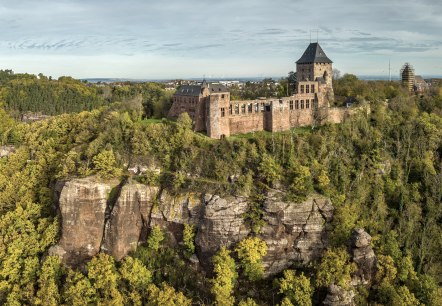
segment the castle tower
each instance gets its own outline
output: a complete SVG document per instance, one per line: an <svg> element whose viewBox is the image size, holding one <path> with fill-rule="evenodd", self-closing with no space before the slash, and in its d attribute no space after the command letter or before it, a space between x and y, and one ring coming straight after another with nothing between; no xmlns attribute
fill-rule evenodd
<svg viewBox="0 0 442 306"><path fill-rule="evenodd" d="M405 63L400 72L401 76L402 84L407 88L409 92L412 92L414 88L415 80L414 68L409 63Z"/></svg>
<svg viewBox="0 0 442 306"><path fill-rule="evenodd" d="M297 66L297 77L298 81L315 81L319 79L323 79L326 83L331 85L332 79L332 62L326 55L319 43L310 43L301 58L296 62Z"/></svg>
<svg viewBox="0 0 442 306"><path fill-rule="evenodd" d="M328 101L332 101L334 98L332 83L332 78L333 74L332 67L332 62L327 56L317 41L316 43L310 43L304 53L301 57L296 63L297 77L297 82L310 81L317 81L322 90L322 92Z"/></svg>

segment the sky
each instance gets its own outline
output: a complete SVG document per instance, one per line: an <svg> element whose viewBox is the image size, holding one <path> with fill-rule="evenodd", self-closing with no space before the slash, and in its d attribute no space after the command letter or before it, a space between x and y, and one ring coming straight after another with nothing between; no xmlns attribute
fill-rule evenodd
<svg viewBox="0 0 442 306"><path fill-rule="evenodd" d="M397 76L402 65L409 61L420 75L442 75L442 1L438 0L267 0L170 0L166 1L156 0L0 0L0 69L11 69L16 72L41 73L55 77L69 75L78 78L120 78L153 79L192 78L266 77L285 76L290 71L295 70L295 61L299 59L309 43L318 40L328 57L333 60L333 67L344 73L352 73L358 75L389 75L389 61L392 75Z"/></svg>

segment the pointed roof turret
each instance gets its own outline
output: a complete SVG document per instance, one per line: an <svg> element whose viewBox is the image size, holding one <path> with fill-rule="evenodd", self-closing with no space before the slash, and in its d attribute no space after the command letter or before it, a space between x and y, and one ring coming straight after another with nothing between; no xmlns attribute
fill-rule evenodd
<svg viewBox="0 0 442 306"><path fill-rule="evenodd" d="M319 44L319 43L315 42L317 43L310 43L309 45L302 56L296 63L298 64L319 63L332 63L332 62L326 55Z"/></svg>

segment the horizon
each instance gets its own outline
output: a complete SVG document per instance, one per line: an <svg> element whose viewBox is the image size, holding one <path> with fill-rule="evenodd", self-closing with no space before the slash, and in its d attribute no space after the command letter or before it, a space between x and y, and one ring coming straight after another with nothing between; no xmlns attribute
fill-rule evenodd
<svg viewBox="0 0 442 306"><path fill-rule="evenodd" d="M303 0L296 1L282 0L273 1L229 0L213 3L199 0L177 1L172 0L165 4L151 1L130 0L123 3L116 0L87 2L82 0L53 1L47 0L38 2L25 0L18 2L8 1L0 5L0 24L4 30L0 35L0 69L10 69L18 73L42 74L57 77L68 75L78 79L99 78L90 76L102 75L106 78L139 79L188 79L205 77L215 79L261 77L272 75L286 75L290 71L295 71L295 61L299 59L310 42L319 42L337 70L361 76L389 76L389 62L392 76L398 76L400 69L405 62L410 62L415 68L416 74L426 76L442 76L442 41L439 35L442 29L442 3L424 0L417 3L410 0L385 2L378 0L367 3L361 1L337 0L332 3L324 0L313 3Z"/></svg>

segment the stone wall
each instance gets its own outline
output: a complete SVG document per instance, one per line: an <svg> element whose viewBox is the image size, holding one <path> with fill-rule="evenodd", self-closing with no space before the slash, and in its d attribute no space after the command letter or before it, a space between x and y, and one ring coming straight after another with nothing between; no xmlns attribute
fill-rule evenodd
<svg viewBox="0 0 442 306"><path fill-rule="evenodd" d="M258 113L247 114L235 116L231 116L229 119L229 126L231 134L243 134L252 132L263 131L265 123L265 113L258 112Z"/></svg>
<svg viewBox="0 0 442 306"><path fill-rule="evenodd" d="M291 126L290 122L289 109L289 105L288 101L285 101L281 99L280 100L272 101L271 105L270 118L270 126L269 130L273 132L277 132L289 130Z"/></svg>
<svg viewBox="0 0 442 306"><path fill-rule="evenodd" d="M326 122L331 123L340 123L344 121L348 118L358 113L369 114L370 112L370 107L368 104L364 104L359 106L346 108L342 107L334 107L328 108L328 113L327 117Z"/></svg>
<svg viewBox="0 0 442 306"><path fill-rule="evenodd" d="M200 132L206 130L206 107L207 101L210 99L207 97L203 98L201 98L196 106L195 111L195 115L193 118L194 122L193 127L194 131Z"/></svg>
<svg viewBox="0 0 442 306"><path fill-rule="evenodd" d="M191 96L175 96L174 101L168 113L168 117L171 118L176 118L182 113L187 112L190 116L193 120L194 119L197 108L197 107L203 100L204 99L200 96L201 97Z"/></svg>
<svg viewBox="0 0 442 306"><path fill-rule="evenodd" d="M215 94L211 94L206 105L206 120L205 120L207 135L212 138L220 138L224 136L230 136L230 133L228 117L230 96L224 93L219 93Z"/></svg>

